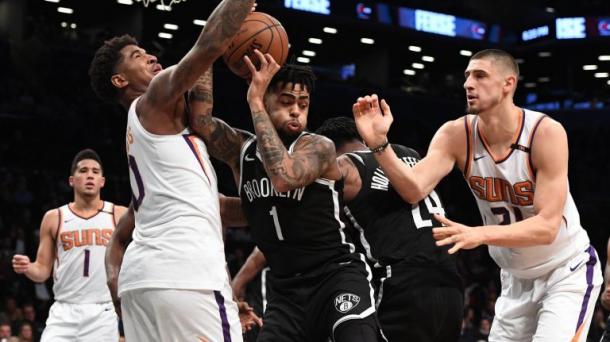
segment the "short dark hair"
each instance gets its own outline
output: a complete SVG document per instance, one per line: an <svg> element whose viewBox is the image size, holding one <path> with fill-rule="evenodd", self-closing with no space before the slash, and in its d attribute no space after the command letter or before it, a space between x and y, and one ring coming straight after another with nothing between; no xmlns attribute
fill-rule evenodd
<svg viewBox="0 0 610 342"><path fill-rule="evenodd" d="M102 171L103 173L103 168L102 164L101 159L98 154L94 150L90 149L84 149L77 153L74 158L71 165L70 174L73 175L77 168L78 163L83 160L88 159L95 160L99 164Z"/></svg>
<svg viewBox="0 0 610 342"><path fill-rule="evenodd" d="M357 129L356 125L353 119L348 117L333 117L325 120L319 128L315 132L315 133L326 137L333 141L337 149L342 147L345 144L355 140L362 141Z"/></svg>
<svg viewBox="0 0 610 342"><path fill-rule="evenodd" d="M124 35L115 37L109 40L105 41L103 45L97 50L91 64L88 72L91 86L96 95L102 100L111 102L116 100L119 94L118 90L111 82L111 78L116 72L116 67L122 59L121 49L128 45L138 45L137 40L131 36L126 34Z"/></svg>
<svg viewBox="0 0 610 342"><path fill-rule="evenodd" d="M499 49L485 49L474 54L469 60L484 59L494 59L500 62L505 66L515 73L518 79L520 73L518 64L513 56L507 52Z"/></svg>
<svg viewBox="0 0 610 342"><path fill-rule="evenodd" d="M300 84L306 88L311 95L315 90L315 82L316 78L311 67L301 65L286 63L281 68L274 76L268 87L269 90L276 90L278 86L282 86L289 83L293 83L293 88L296 84Z"/></svg>

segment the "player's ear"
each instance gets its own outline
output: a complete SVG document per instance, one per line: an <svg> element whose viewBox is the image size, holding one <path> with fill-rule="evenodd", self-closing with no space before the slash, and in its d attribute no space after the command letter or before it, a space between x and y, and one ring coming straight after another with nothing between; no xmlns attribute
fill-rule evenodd
<svg viewBox="0 0 610 342"><path fill-rule="evenodd" d="M121 74L116 74L112 76L111 77L111 81L113 85L115 87L120 89L126 87L129 83L129 81Z"/></svg>
<svg viewBox="0 0 610 342"><path fill-rule="evenodd" d="M69 178L69 183L70 187L73 187L74 185L74 178L75 177L71 176Z"/></svg>
<svg viewBox="0 0 610 342"><path fill-rule="evenodd" d="M103 175L101 178L100 188L103 188L105 184L105 178Z"/></svg>
<svg viewBox="0 0 610 342"><path fill-rule="evenodd" d="M505 81L504 86L509 92L515 90L517 81L517 77L513 74L510 74L505 78L504 83Z"/></svg>

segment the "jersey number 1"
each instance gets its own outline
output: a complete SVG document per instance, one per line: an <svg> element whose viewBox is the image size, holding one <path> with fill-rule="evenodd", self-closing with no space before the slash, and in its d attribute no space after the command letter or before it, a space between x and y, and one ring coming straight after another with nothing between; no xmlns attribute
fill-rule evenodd
<svg viewBox="0 0 610 342"><path fill-rule="evenodd" d="M278 214L276 206L272 206L272 208L269 212L269 213L273 218L273 220L277 236L280 241L283 241L284 239L279 221Z"/></svg>
<svg viewBox="0 0 610 342"><path fill-rule="evenodd" d="M87 249L85 249L84 252L84 263L83 276L85 277L89 277L89 273L90 257L90 251Z"/></svg>

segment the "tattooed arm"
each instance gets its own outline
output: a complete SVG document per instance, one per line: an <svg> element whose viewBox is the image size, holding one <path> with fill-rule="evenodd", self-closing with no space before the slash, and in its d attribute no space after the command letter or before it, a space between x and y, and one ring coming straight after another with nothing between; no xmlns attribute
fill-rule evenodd
<svg viewBox="0 0 610 342"><path fill-rule="evenodd" d="M231 168L236 179L236 183L239 183L239 159L241 146L245 140L244 136L223 121L212 116L213 98L213 77L212 66L210 66L206 72L199 78L189 93L190 118L189 119L191 130L203 139L211 156L228 164Z"/></svg>
<svg viewBox="0 0 610 342"><path fill-rule="evenodd" d="M198 79L226 49L254 4L254 0L223 0L215 9L209 17L205 26L194 45L178 64L163 71L153 78L142 100L138 104L139 113L145 113L149 111L173 113L176 101L193 86Z"/></svg>
<svg viewBox="0 0 610 342"><path fill-rule="evenodd" d="M265 169L274 187L278 191L283 192L308 185L323 175L332 179L337 179L341 177L336 161L335 145L328 138L317 135L310 135L300 138L290 155L278 135L278 134L265 108L263 98L271 79L280 68L271 55L263 55L260 51L254 50L261 63L260 72L256 69L248 57L244 57L246 63L252 74L252 78L248 92L247 97L258 142L257 146L262 158Z"/></svg>
<svg viewBox="0 0 610 342"><path fill-rule="evenodd" d="M337 160L344 182L343 198L346 203L348 203L354 199L358 194L361 189L362 185L362 180L358 170L351 158L344 154L338 157Z"/></svg>

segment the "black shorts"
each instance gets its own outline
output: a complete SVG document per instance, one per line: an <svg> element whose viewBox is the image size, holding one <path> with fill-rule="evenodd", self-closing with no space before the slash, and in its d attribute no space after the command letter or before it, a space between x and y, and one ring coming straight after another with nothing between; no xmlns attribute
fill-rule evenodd
<svg viewBox="0 0 610 342"><path fill-rule="evenodd" d="M413 285L413 277L435 279L429 275L435 270L419 268L421 269L413 271L402 269L393 269L382 277L377 296L377 314L384 335L388 342L406 342L410 341L427 342L451 342L458 341L460 335L464 301L461 286L453 281L433 281L422 287L421 283ZM426 271L426 275L419 274Z"/></svg>
<svg viewBox="0 0 610 342"><path fill-rule="evenodd" d="M258 338L257 342L327 342L329 337L333 337L334 332L341 324L355 320L361 320L372 325L376 331L378 326L374 313L374 294L370 283L371 275L363 260L355 259L346 263L333 263L325 266L324 271L311 275L305 274L288 278L276 278L269 274L269 283L273 290L273 295L267 303L263 326Z"/></svg>

